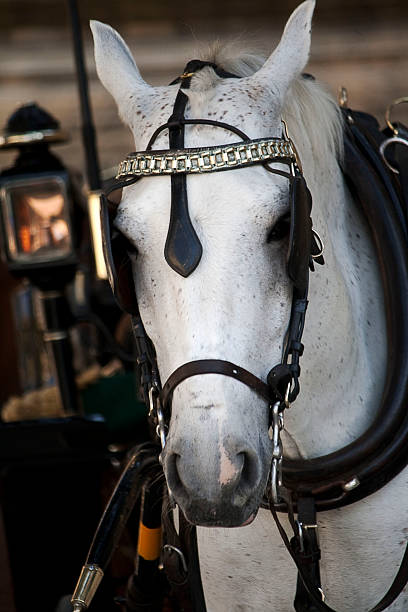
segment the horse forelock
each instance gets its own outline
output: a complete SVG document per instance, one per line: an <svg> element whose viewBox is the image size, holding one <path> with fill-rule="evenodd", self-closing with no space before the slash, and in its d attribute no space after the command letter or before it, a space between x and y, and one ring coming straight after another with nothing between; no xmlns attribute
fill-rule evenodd
<svg viewBox="0 0 408 612"><path fill-rule="evenodd" d="M308 155L308 150L303 150L311 148L314 161L321 167L325 165L329 156L335 156L340 162L343 155L343 121L340 109L334 97L325 85L318 80L301 75L293 81L286 97L281 112L289 127L290 135L298 147L301 157ZM225 43L216 40L206 51L200 54L200 59L212 62L224 70L240 77L249 77L257 72L265 62L265 56L251 48L243 49L241 41L233 41ZM203 97L211 95L211 91L220 80L210 67L199 72L193 77L191 85L192 91L200 92Z"/></svg>

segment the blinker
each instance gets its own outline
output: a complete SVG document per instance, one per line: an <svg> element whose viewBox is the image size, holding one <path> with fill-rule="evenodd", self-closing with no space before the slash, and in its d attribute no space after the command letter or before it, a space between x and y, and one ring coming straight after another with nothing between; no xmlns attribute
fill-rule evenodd
<svg viewBox="0 0 408 612"><path fill-rule="evenodd" d="M301 174L296 174L291 181L290 198L290 224L289 247L287 261L287 271L289 276L298 292L302 294L307 290L309 270L309 263L312 241L312 221L310 216L312 207L312 200L311 195L304 178Z"/></svg>
<svg viewBox="0 0 408 612"><path fill-rule="evenodd" d="M101 210L100 208L103 250L109 282L115 298L122 310L133 315L138 315L138 309L132 269L132 264L128 254L128 246L127 242L122 234L113 228L111 215L113 216L109 208L109 203L105 195L101 194Z"/></svg>

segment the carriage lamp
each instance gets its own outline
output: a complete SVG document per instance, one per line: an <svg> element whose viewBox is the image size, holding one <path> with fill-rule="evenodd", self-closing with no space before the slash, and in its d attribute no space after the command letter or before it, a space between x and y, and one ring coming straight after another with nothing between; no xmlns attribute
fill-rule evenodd
<svg viewBox="0 0 408 612"><path fill-rule="evenodd" d="M3 255L11 272L38 279L43 275L48 278L53 268L58 273L62 267L75 265L76 259L72 236L71 205L69 194L69 181L67 172L53 172L9 176L0 179L0 199L1 209Z"/></svg>
<svg viewBox="0 0 408 612"><path fill-rule="evenodd" d="M62 163L49 149L49 144L65 142L69 137L60 127L59 122L46 111L33 102L17 109L8 120L6 127L0 138L0 150L16 149L19 153L13 165L0 173L0 221L2 256L13 274L27 277L38 285L63 286L63 281L74 274L76 259L74 248L72 206L69 175Z"/></svg>
<svg viewBox="0 0 408 612"><path fill-rule="evenodd" d="M49 149L49 144L66 141L68 136L59 128L59 122L46 111L33 102L19 108L12 114L0 139L0 149L17 149L18 153L13 165L0 172L0 232L2 257L13 275L26 278L41 291L41 325L44 340L51 349L61 398L66 414L78 413L78 401L69 331L73 319L65 292L66 285L74 278L77 266L73 193L69 174L60 160Z"/></svg>

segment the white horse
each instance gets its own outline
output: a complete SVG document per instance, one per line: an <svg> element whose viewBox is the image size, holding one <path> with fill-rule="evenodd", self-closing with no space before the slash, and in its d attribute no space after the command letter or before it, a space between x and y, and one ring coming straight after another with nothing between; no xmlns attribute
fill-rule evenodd
<svg viewBox="0 0 408 612"><path fill-rule="evenodd" d="M342 152L342 121L334 99L320 83L300 78L309 57L313 0L307 0L291 15L277 48L266 61L249 54L229 56L227 47L219 49L211 60L242 79L221 79L207 66L192 78L186 117L221 120L240 128L252 138L280 136L283 116L302 160L304 174L313 197L313 222L324 242L326 265L312 274L304 338L305 350L302 363L301 394L287 413L283 444L287 457L316 457L347 445L366 430L378 408L384 382L386 343L384 305L376 259L366 224L347 192L338 162ZM291 305L291 285L286 269L287 235L268 242L269 231L288 210L288 180L257 166L187 178L190 216L204 249L198 268L186 279L170 269L163 256L170 211L170 177L148 177L124 190L115 224L137 248L134 270L137 295L145 328L156 348L160 374L163 381L179 366L191 360L212 358L233 361L265 380L270 367L279 362ZM283 546L269 512L261 509L254 519L270 469L272 448L268 432L268 407L265 401L238 381L215 373L186 379L174 392L169 437L163 454L165 474L176 500L190 521L197 525L203 583L208 612L273 610L279 612L292 611L297 571ZM408 536L407 469L381 490L362 501L341 509L319 513L322 581L328 604L343 611L366 611L388 590L401 561ZM96 65L99 77L118 105L120 116L133 132L136 150L144 150L153 130L168 120L179 86L150 87L142 78L126 44L113 28L93 21ZM236 134L210 126L186 126L186 147L197 147L236 142ZM389 610L408 611L408 594L404 591ZM167 137L162 133L153 148L168 149ZM230 524L247 525L229 529Z"/></svg>

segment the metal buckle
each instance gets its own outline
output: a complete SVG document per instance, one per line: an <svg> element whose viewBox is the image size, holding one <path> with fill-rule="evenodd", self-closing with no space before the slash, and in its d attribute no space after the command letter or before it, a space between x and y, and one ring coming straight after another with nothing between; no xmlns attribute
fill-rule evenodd
<svg viewBox="0 0 408 612"><path fill-rule="evenodd" d="M183 570L187 575L188 573L188 569L185 557L183 553L180 549L175 546L167 544L166 543L163 547L163 551L167 550L170 551L170 555L173 551L177 553L180 558Z"/></svg>
<svg viewBox="0 0 408 612"><path fill-rule="evenodd" d="M301 553L305 552L304 541L304 531L307 531L313 529L315 530L315 534L317 546L320 547L319 540L319 536L318 525L316 524L305 524L296 520L295 523L297 527L300 547Z"/></svg>

